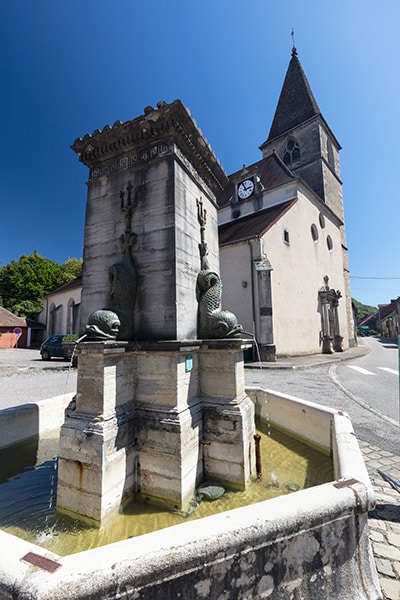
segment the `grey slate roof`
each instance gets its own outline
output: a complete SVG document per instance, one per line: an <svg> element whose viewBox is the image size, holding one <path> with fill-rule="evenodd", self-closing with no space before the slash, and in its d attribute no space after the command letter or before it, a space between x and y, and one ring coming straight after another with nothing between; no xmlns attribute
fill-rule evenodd
<svg viewBox="0 0 400 600"><path fill-rule="evenodd" d="M235 187L236 183L244 179L248 176L258 175L265 191L271 189L277 186L292 182L297 178L280 158L275 151L272 154L230 175L228 184L218 197L217 200L218 206L221 207L228 203L235 192Z"/></svg>
<svg viewBox="0 0 400 600"><path fill-rule="evenodd" d="M301 124L313 117L322 114L315 99L308 81L300 62L295 48L292 49L292 56L286 74L276 110L267 141L277 137L284 133Z"/></svg>

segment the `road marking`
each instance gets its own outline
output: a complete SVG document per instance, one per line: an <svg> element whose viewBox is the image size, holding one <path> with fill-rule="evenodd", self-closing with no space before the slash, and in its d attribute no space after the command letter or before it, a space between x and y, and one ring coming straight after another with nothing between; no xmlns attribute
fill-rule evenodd
<svg viewBox="0 0 400 600"><path fill-rule="evenodd" d="M383 367L377 367L381 370L394 374L398 376L399 375L399 371L394 369Z"/></svg>
<svg viewBox="0 0 400 600"><path fill-rule="evenodd" d="M358 366L346 365L350 368L353 369L358 372L364 375L375 375L377 374L365 369Z"/></svg>

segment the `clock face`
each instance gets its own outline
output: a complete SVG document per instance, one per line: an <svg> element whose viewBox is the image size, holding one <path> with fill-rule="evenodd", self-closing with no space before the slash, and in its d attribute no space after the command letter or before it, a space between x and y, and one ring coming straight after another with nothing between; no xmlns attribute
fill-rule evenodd
<svg viewBox="0 0 400 600"><path fill-rule="evenodd" d="M241 199L246 199L252 195L254 191L254 182L252 179L248 179L243 181L238 185L237 191L238 197Z"/></svg>

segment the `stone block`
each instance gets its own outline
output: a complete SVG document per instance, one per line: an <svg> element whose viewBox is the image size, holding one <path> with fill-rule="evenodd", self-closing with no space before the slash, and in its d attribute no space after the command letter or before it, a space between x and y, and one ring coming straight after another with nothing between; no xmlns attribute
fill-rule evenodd
<svg viewBox="0 0 400 600"><path fill-rule="evenodd" d="M245 389L244 380L243 357L242 350L236 351L224 351L222 350L216 351L207 350L200 353L200 392L202 396L209 397L224 398L233 400L238 397L244 394Z"/></svg>

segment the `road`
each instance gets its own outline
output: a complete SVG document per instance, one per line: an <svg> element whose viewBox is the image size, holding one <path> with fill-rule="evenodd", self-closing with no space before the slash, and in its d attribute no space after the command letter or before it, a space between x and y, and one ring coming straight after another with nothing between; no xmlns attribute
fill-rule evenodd
<svg viewBox="0 0 400 600"><path fill-rule="evenodd" d="M359 439L398 455L400 454L400 423L395 419L396 401L398 406L398 389L395 375L389 372L382 371L381 377L392 376L390 393L387 382L379 382L379 376L368 378L368 394L364 396L364 386L359 386L353 374L347 384L353 389L348 390L344 381L340 379L343 373L343 380L347 377L346 371L358 373L349 366L357 366L363 357L356 360L301 369L246 369L245 374L246 385L256 385L344 411L350 415L356 435ZM386 363L382 359L385 355L380 354L379 341L371 339L371 343L367 342L371 349L365 364L378 373L381 373L380 367L394 368L392 357ZM375 382L377 392L373 392L371 380ZM377 409L384 407L391 417ZM394 348L383 348L382 350L394 352ZM376 400L376 393L381 395L379 404Z"/></svg>
<svg viewBox="0 0 400 600"><path fill-rule="evenodd" d="M350 361L301 369L245 369L245 377L246 385L256 385L274 390L347 412L351 418L357 437L362 440L398 455L400 454L400 428L396 414L398 410L398 378L390 370L396 370L395 358L398 349L391 344L382 344L376 339L365 338L363 342L367 343L371 350L369 355ZM48 362L41 361L37 351L19 349L17 350L0 350L0 408L4 408L51 397L76 390L76 369L69 368L68 363L54 359ZM363 381L361 371L354 369L354 365L377 374L365 375Z"/></svg>
<svg viewBox="0 0 400 600"><path fill-rule="evenodd" d="M399 356L397 343L379 338L363 338L363 343L370 348L370 353L356 360L343 362L337 368L337 376L346 390L362 400L371 408L399 423Z"/></svg>
<svg viewBox="0 0 400 600"><path fill-rule="evenodd" d="M76 390L76 369L70 368L69 363L59 359L53 359L49 361L42 361L37 350L21 349L0 349L0 409L11 407L72 392Z"/></svg>

